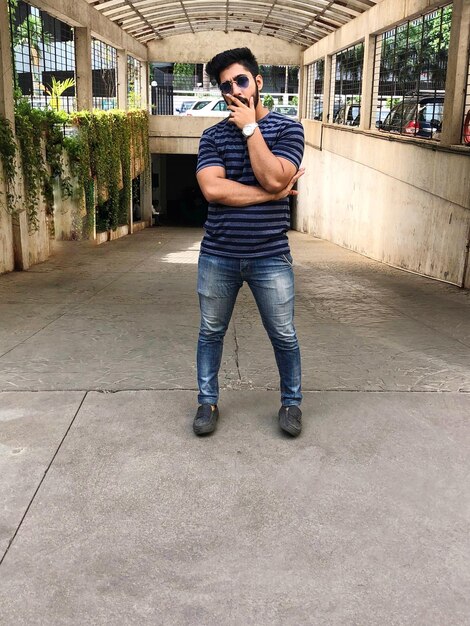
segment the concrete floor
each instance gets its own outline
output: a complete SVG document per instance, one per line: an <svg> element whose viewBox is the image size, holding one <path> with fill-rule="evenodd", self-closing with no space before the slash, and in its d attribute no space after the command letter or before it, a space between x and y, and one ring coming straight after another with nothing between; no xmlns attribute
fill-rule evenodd
<svg viewBox="0 0 470 626"><path fill-rule="evenodd" d="M470 622L470 292L386 267L307 235L291 233L297 284L296 324L302 348L304 377L304 431L297 441L282 435L277 427L278 381L273 355L248 289L242 290L226 342L222 371L221 420L215 436L198 440L190 426L196 405L195 362L198 314L195 280L200 230L156 228L99 247L73 242L61 244L52 260L25 272L0 276L0 625L58 624L267 625L424 625L454 626Z"/></svg>

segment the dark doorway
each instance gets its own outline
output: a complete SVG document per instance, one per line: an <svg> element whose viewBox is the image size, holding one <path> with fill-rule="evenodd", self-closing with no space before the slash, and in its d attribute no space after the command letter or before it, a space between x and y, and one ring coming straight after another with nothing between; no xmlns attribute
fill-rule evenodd
<svg viewBox="0 0 470 626"><path fill-rule="evenodd" d="M161 206L161 221L170 225L193 226L202 227L207 217L207 203L199 188L195 175L197 160L197 155L161 155L159 159L164 159L165 163L162 169L166 174L162 177L162 183L167 188L163 191L165 207Z"/></svg>
<svg viewBox="0 0 470 626"><path fill-rule="evenodd" d="M142 220L141 203L141 181L140 175L132 180L132 204L133 222L138 222Z"/></svg>

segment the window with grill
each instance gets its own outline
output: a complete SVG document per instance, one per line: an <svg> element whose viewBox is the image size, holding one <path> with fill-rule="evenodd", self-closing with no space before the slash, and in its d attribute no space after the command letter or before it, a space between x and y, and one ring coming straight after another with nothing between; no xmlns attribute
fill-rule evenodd
<svg viewBox="0 0 470 626"><path fill-rule="evenodd" d="M307 66L307 118L321 121L323 113L323 100L324 78L324 59L321 59Z"/></svg>
<svg viewBox="0 0 470 626"><path fill-rule="evenodd" d="M117 108L117 52L115 48L97 39L92 39L92 94L93 108L97 109L106 110Z"/></svg>
<svg viewBox="0 0 470 626"><path fill-rule="evenodd" d="M76 109L75 84L75 53L73 28L61 21L21 0L8 0L15 88L19 89L35 108L49 108L70 112Z"/></svg>
<svg viewBox="0 0 470 626"><path fill-rule="evenodd" d="M141 108L142 104L141 91L141 62L128 54L127 60L128 90L127 88L128 100L128 108L130 109Z"/></svg>
<svg viewBox="0 0 470 626"><path fill-rule="evenodd" d="M452 13L452 4L428 13L418 18L404 23L391 30L377 36L374 69L374 84L372 108L372 127L377 127L382 131L423 138L439 140L442 127L443 109Z"/></svg>
<svg viewBox="0 0 470 626"><path fill-rule="evenodd" d="M364 51L364 43L359 43L333 55L332 60L332 74L330 100L330 108L328 118L330 122L346 125L355 126L359 125L360 119L360 110L362 86Z"/></svg>

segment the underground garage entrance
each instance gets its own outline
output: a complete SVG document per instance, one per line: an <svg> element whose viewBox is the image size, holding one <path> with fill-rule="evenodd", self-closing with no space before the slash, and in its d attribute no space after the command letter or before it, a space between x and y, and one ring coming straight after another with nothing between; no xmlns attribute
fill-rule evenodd
<svg viewBox="0 0 470 626"><path fill-rule="evenodd" d="M152 155L152 202L154 207L160 214L159 219L162 224L178 226L187 226L202 227L207 217L207 203L199 188L195 174L197 161L197 155L164 154L162 155Z"/></svg>

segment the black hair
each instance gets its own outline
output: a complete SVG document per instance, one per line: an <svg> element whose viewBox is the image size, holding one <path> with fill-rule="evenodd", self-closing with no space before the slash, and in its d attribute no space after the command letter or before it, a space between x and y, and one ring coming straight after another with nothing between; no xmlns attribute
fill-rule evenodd
<svg viewBox="0 0 470 626"><path fill-rule="evenodd" d="M206 72L210 78L220 84L220 73L229 66L235 63L239 63L255 77L259 74L259 66L257 61L250 49L245 47L227 50L216 55L207 63Z"/></svg>

